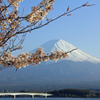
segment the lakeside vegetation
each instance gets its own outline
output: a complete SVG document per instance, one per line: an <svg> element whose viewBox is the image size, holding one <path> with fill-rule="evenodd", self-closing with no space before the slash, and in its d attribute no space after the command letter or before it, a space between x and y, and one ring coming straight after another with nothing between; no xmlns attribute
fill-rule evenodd
<svg viewBox="0 0 100 100"><path fill-rule="evenodd" d="M47 92L53 94L53 97L66 97L79 98L79 97L82 98L100 98L100 90L95 90L81 89L65 89L61 90L57 90L49 92Z"/></svg>

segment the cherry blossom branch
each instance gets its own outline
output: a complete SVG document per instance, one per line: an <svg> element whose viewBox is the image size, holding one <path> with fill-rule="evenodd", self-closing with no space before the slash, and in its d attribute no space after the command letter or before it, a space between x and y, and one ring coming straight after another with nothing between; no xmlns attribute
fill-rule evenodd
<svg viewBox="0 0 100 100"><path fill-rule="evenodd" d="M67 8L67 12L62 14L59 16L53 19L52 19L46 23L42 25L36 27L22 32L22 31L17 32L14 34L20 34L32 31L36 29L38 29L49 24L50 23L58 19L63 16L68 15L69 17L68 13L69 14L74 11L83 7L88 6L86 7L90 6L94 6L96 4L87 5L88 3L87 1L87 3L82 5L82 6L77 7L74 9L69 11Z"/></svg>
<svg viewBox="0 0 100 100"><path fill-rule="evenodd" d="M10 67L15 66L15 68L20 69L21 67L25 67L29 65L29 64L34 65L40 64L42 61L54 60L56 63L58 59L62 59L66 57L68 57L68 53L72 53L70 52L77 50L77 47L76 49L72 49L71 51L64 52L57 50L54 51L54 54L52 51L51 54L43 52L44 49L40 47L40 48L37 49L35 53L29 54L28 52L18 55L18 57L14 57L12 56L10 51L7 52L9 53L5 53L5 51L2 57L0 57L0 65L3 65L5 67Z"/></svg>
<svg viewBox="0 0 100 100"><path fill-rule="evenodd" d="M57 50L53 52L51 52L51 54L43 52L43 50L42 48L38 48L35 53L29 54L28 52L20 54L16 57L15 57L10 53L15 50L23 48L21 46L25 38L26 33L32 31L36 29L42 28L42 27L47 25L52 22L66 15L68 16L72 15L70 13L74 11L83 7L90 6L94 6L94 4L90 5L89 6L87 1L87 3L82 5L82 6L77 7L74 9L69 11L69 5L66 12L57 17L53 19L48 19L46 16L47 22L43 24L39 21L42 21L48 13L50 11L53 9L54 0L42 0L39 5L32 7L31 8L31 12L25 16L19 16L18 7L19 7L19 3L23 1L24 0L7 0L9 4L7 7L5 3L4 5L2 2L2 0L0 0L0 49L1 47L0 56L0 69L6 68L14 66L15 68L20 69L21 67L25 67L31 64L32 65L36 65L42 62L43 61L54 60L55 62L59 59L62 59L68 56L68 53L70 53L78 49L73 49L70 51L64 52ZM24 26L22 24L23 20L31 24ZM8 9L11 5L12 9L11 13L10 11L9 13ZM23 34L21 39L20 40L19 34ZM17 39L19 39L19 42L16 43Z"/></svg>

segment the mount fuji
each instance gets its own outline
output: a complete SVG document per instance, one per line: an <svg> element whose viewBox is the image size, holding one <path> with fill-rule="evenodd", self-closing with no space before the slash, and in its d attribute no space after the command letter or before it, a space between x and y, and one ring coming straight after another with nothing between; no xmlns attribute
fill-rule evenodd
<svg viewBox="0 0 100 100"><path fill-rule="evenodd" d="M68 57L61 60L59 60L56 62L50 60L46 62L41 62L41 64L34 66L31 65L25 68L23 68L17 71L15 71L15 68L7 69L1 71L0 74L0 90L4 89L13 90L22 90L20 89L29 90L51 90L67 88L96 88L94 89L100 88L100 59L99 59L88 54L78 49L68 54ZM60 40L53 40L49 41L42 45L40 47L44 48L44 52L49 53L50 51L54 52L56 50L60 50L64 52L69 51L76 48L76 47L70 44L63 40L59 39ZM30 52L30 53L34 53L36 49L35 49L31 51Z"/></svg>
<svg viewBox="0 0 100 100"><path fill-rule="evenodd" d="M53 40L49 41L41 46L43 49L44 47L44 52L46 52L47 53L52 51L53 53L55 50L59 50L64 52L69 51L76 48L76 47L61 39L57 39L59 40ZM68 54L69 56L62 60L69 60L78 62L82 62L86 61L94 63L100 63L100 59L94 57L88 54L87 54L82 51L78 49ZM35 50L33 50L29 53L31 53L35 52L36 48ZM59 61L61 61L60 59Z"/></svg>

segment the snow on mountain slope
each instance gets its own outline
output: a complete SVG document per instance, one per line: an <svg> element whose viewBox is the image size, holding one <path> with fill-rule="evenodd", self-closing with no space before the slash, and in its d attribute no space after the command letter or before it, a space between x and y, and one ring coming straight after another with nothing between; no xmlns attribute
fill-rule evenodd
<svg viewBox="0 0 100 100"><path fill-rule="evenodd" d="M42 45L40 47L44 48L44 52L48 53L52 51L53 52L56 50L60 50L64 52L66 52L76 48L76 47L63 40L59 39L57 40L53 40L49 41ZM61 60L68 60L80 62L88 61L94 63L100 63L100 59L99 59L88 54L83 52L84 51L82 51L78 49L68 54L69 56ZM52 63L55 61L49 61L45 63L49 64L47 63ZM35 49L30 52L31 53L35 52L35 50L37 49ZM62 61L60 60L59 60L57 61Z"/></svg>

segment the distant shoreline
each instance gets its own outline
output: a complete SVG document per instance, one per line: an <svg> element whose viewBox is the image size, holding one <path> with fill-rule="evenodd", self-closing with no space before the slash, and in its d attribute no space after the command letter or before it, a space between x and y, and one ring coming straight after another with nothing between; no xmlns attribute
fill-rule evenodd
<svg viewBox="0 0 100 100"><path fill-rule="evenodd" d="M90 90L88 89L64 89L60 90L48 91L44 92L45 95L45 93L50 94L54 94L51 96L47 96L47 98L100 98L100 89L95 90L91 89ZM25 95L21 94L23 95L16 95L16 98L23 98L21 97L26 98L32 98L32 96L33 95ZM33 91L26 91L22 90L18 92L21 93L36 93L36 91L32 92ZM4 96L0 96L0 98L5 98L9 97L10 98L14 98L14 96L10 95L6 95ZM38 95L34 95L34 97L33 98L38 97L41 98L39 97L44 98L45 98L44 94L43 96ZM37 92L41 94L43 92Z"/></svg>

